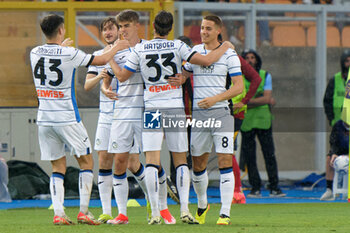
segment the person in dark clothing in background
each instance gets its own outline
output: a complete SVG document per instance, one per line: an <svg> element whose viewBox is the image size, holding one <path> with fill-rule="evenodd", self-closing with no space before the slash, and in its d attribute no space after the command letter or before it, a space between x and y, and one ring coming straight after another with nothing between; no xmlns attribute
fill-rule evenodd
<svg viewBox="0 0 350 233"><path fill-rule="evenodd" d="M234 117L235 124L234 127L235 132L234 136L235 144L235 151L237 147L237 136L240 130L245 113L247 108L247 104L250 100L255 94L261 82L261 78L257 72L243 57L239 55L239 57L241 64L241 68L244 79L251 83L250 84L248 91L244 90L243 93L231 99L230 104L230 108L232 108L232 114ZM240 167L237 162L235 154L232 158L233 166L233 170L235 178L235 182L234 195L232 203L243 204L247 202L241 188L242 186L240 176ZM240 160L240 164L246 163L242 160ZM241 165L243 171L245 165ZM230 85L230 82L226 82Z"/></svg>
<svg viewBox="0 0 350 233"><path fill-rule="evenodd" d="M328 120L331 127L334 127L336 122L340 121L343 103L345 94L345 84L347 77L349 69L350 63L350 49L346 49L342 54L340 60L341 67L341 71L337 72L329 81L326 90L323 101L324 106L324 110ZM327 154L326 163L326 176L325 174L326 182L326 192L321 196L320 200L334 200L333 192L332 190L333 184L334 170L330 163L332 154L331 151Z"/></svg>
<svg viewBox="0 0 350 233"><path fill-rule="evenodd" d="M343 155L348 155L349 153L349 125L344 122L345 121L339 120L334 125L331 133L329 143L330 141L330 152L331 156L330 165L333 166L333 163L336 157Z"/></svg>
<svg viewBox="0 0 350 233"><path fill-rule="evenodd" d="M242 57L253 66L260 76L262 80L255 95L248 103L248 108L241 127L242 137L241 157L243 157L248 169L249 182L252 187L251 192L246 196L251 197L261 197L260 187L261 185L261 181L256 162L256 146L255 137L257 136L261 145L268 177L270 193L270 196L277 197L282 197L286 195L278 186L279 179L278 178L278 174L277 163L275 155L275 151L272 133L272 115L270 110L270 106L276 104L272 96L272 82L270 73L261 69L262 61L256 51L252 50L242 52ZM250 84L249 82L245 81L245 86L247 90Z"/></svg>

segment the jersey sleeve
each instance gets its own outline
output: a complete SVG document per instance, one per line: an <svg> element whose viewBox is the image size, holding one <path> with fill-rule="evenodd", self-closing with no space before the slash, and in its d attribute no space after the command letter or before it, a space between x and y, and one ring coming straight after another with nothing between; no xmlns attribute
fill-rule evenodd
<svg viewBox="0 0 350 233"><path fill-rule="evenodd" d="M71 61L72 62L74 67L84 66L87 67L90 65L94 58L94 55L88 54L87 54L81 50L77 49L74 49L71 54L72 54Z"/></svg>
<svg viewBox="0 0 350 233"><path fill-rule="evenodd" d="M230 49L227 51L228 55L226 59L227 59L228 70L230 77L232 77L242 75L241 66L241 64L237 53L233 50Z"/></svg>
<svg viewBox="0 0 350 233"><path fill-rule="evenodd" d="M193 72L192 66L191 63L187 62L183 65L184 70L188 72Z"/></svg>
<svg viewBox="0 0 350 233"><path fill-rule="evenodd" d="M264 90L271 90L272 92L272 78L270 73L267 73L266 78L265 76Z"/></svg>
<svg viewBox="0 0 350 233"><path fill-rule="evenodd" d="M137 51L137 47L135 47L129 55L128 59L125 64L124 67L126 69L134 73L138 70L140 65L139 64L139 53Z"/></svg>
<svg viewBox="0 0 350 233"><path fill-rule="evenodd" d="M107 67L106 70L107 68L107 73L110 77L114 77L115 75L111 67Z"/></svg>
<svg viewBox="0 0 350 233"><path fill-rule="evenodd" d="M98 71L97 66L91 65L93 66L89 66L88 69L87 73L89 74L93 74L97 75L98 73Z"/></svg>
<svg viewBox="0 0 350 233"><path fill-rule="evenodd" d="M183 60L188 61L186 62L190 61L191 57L196 53L196 51L192 51L190 47L185 43L181 41L177 40L174 42L179 43L178 48L179 53L182 59Z"/></svg>

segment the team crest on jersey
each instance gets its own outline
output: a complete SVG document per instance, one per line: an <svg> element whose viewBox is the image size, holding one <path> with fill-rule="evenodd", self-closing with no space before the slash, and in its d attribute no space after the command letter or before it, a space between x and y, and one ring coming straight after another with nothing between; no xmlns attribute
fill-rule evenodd
<svg viewBox="0 0 350 233"><path fill-rule="evenodd" d="M201 71L201 73L204 73L209 74L213 73L214 69L214 65L209 65L211 66L202 66L200 67Z"/></svg>
<svg viewBox="0 0 350 233"><path fill-rule="evenodd" d="M161 114L158 109L156 112L152 111L145 111L144 114L144 128L147 129L159 129L161 126Z"/></svg>

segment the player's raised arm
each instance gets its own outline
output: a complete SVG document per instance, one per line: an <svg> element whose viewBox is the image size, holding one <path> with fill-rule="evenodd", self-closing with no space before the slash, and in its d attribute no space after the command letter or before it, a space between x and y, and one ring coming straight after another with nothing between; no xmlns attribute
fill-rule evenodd
<svg viewBox="0 0 350 233"><path fill-rule="evenodd" d="M91 65L104 65L108 63L114 56L117 52L125 49L129 47L129 42L125 40L118 40L118 43L114 43L109 50L106 51L102 54L94 57L93 61L92 61Z"/></svg>
<svg viewBox="0 0 350 233"><path fill-rule="evenodd" d="M84 89L87 91L91 90L93 88L98 84L100 80L108 77L109 75L109 74L105 68L98 74L90 73L89 72L86 76L86 81L85 79Z"/></svg>
<svg viewBox="0 0 350 233"><path fill-rule="evenodd" d="M190 58L189 62L193 64L199 65L208 66L215 62L219 60L222 55L230 48L234 48L234 47L230 42L226 41L221 45L221 46L216 49L212 50L211 52L206 55L201 55L203 54L196 53Z"/></svg>
<svg viewBox="0 0 350 233"><path fill-rule="evenodd" d="M129 79L129 78L134 72L131 71L124 68L122 69L112 58L109 63L116 77L120 82L124 82Z"/></svg>

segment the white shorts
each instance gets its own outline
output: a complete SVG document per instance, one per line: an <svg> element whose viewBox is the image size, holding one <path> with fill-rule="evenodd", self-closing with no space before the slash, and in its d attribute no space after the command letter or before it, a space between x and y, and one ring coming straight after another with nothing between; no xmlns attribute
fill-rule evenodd
<svg viewBox="0 0 350 233"><path fill-rule="evenodd" d="M211 153L213 144L215 145L215 149L216 153L233 154L234 148L234 119L231 115L228 109L224 108L220 108L216 109L193 111L193 119L200 120L204 121L210 119L214 119L217 121L221 121L221 127L197 128L191 128L191 156L200 156L206 153Z"/></svg>
<svg viewBox="0 0 350 233"><path fill-rule="evenodd" d="M111 128L108 150L109 153L123 153L128 152L131 154L139 154L141 151L140 147L141 141L141 121L131 121L113 120Z"/></svg>
<svg viewBox="0 0 350 233"><path fill-rule="evenodd" d="M96 131L95 141L94 148L97 151L107 151L108 149L109 138L110 136L111 124L98 123Z"/></svg>
<svg viewBox="0 0 350 233"><path fill-rule="evenodd" d="M71 149L71 155L75 155L78 157L92 153L91 152L91 144L86 130L82 122L78 122L80 123L64 126L43 126L39 125L38 128L39 143L41 152L41 160L46 160L51 161L59 159L65 156L65 144Z"/></svg>
<svg viewBox="0 0 350 233"><path fill-rule="evenodd" d="M142 146L144 152L149 151L160 151L162 147L163 138L165 138L167 145L169 151L174 152L188 152L188 143L187 128L175 127L171 128L167 128L163 126L159 129L147 129L143 128L142 133ZM162 120L166 116L172 116L176 115L176 120L186 121L186 117L185 113L183 109L169 109L165 110L163 109L159 111L162 113Z"/></svg>

